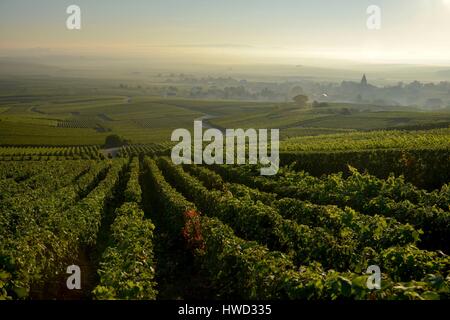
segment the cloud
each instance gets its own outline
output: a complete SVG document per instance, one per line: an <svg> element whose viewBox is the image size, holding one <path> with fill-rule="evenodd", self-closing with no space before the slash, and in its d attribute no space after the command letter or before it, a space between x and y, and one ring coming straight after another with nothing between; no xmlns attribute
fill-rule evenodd
<svg viewBox="0 0 450 320"><path fill-rule="evenodd" d="M149 45L143 44L138 46L143 47L148 47L169 48L220 48L235 48L240 49L245 48L249 49L252 48L256 48L255 46L239 44L184 44L162 45Z"/></svg>

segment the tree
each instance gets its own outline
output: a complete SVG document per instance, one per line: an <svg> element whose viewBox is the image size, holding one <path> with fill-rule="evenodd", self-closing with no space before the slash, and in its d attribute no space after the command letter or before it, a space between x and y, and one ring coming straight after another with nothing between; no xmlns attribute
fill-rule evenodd
<svg viewBox="0 0 450 320"><path fill-rule="evenodd" d="M120 147L127 143L126 142L126 141L119 136L115 134L111 135L108 135L105 140L105 148L109 148Z"/></svg>
<svg viewBox="0 0 450 320"><path fill-rule="evenodd" d="M300 107L302 108L306 107L307 103L309 98L305 95L298 95L293 98L293 99L296 104Z"/></svg>

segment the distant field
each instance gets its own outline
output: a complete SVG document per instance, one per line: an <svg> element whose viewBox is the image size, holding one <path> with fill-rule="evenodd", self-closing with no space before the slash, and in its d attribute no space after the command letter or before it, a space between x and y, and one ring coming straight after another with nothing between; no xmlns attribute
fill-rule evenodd
<svg viewBox="0 0 450 320"><path fill-rule="evenodd" d="M372 130L410 126L418 126L431 123L436 124L440 123L447 126L450 122L450 112L446 111L442 112L418 112L396 111L384 111L380 112L364 112L348 115L332 115L313 119L302 122L303 126L347 129Z"/></svg>
<svg viewBox="0 0 450 320"><path fill-rule="evenodd" d="M5 112L0 114L0 144L8 145L13 144L32 144L36 145L45 144L69 145L80 144L100 144L104 141L106 133L116 133L136 143L145 143L169 140L171 132L177 128L192 127L193 120L201 116L201 113L171 105L167 105L155 102L150 98L137 98L133 99L124 97L106 99L102 97L76 100L69 96L64 102L59 96L44 103L39 98L29 101L10 104L3 99L2 103L9 106L1 107Z"/></svg>
<svg viewBox="0 0 450 320"><path fill-rule="evenodd" d="M136 144L147 143L159 143L169 141L172 131L177 128L192 129L194 120L204 117L205 126L220 128L279 128L282 139L297 137L349 133L357 131L401 129L415 130L447 127L450 123L450 110L425 112L403 107L385 107L363 104L330 103L324 108L300 108L292 103L267 103L257 102L193 100L157 97L145 94L145 90L126 89L118 86L119 82L112 80L106 81L90 79L58 79L46 78L37 80L31 79L0 80L4 87L0 89L0 145L101 145L108 134L117 134Z"/></svg>
<svg viewBox="0 0 450 320"><path fill-rule="evenodd" d="M53 126L36 124L32 124L20 122L13 122L2 120L0 123L0 144L7 145L58 145L101 144L105 141L106 134L97 132L93 129L88 129L58 128Z"/></svg>
<svg viewBox="0 0 450 320"><path fill-rule="evenodd" d="M308 128L294 127L296 128L291 128L283 129L281 132L281 139L286 139L294 137L307 136L312 136L325 135L341 133L347 133L356 132L356 130L354 129L349 129L327 128Z"/></svg>

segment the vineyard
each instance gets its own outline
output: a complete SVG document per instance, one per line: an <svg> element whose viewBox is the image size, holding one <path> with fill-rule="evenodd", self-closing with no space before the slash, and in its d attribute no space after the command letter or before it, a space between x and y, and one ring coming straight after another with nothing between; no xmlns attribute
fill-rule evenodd
<svg viewBox="0 0 450 320"><path fill-rule="evenodd" d="M439 129L419 131L386 131L354 132L315 136L307 136L291 138L282 143L281 150L290 152L297 151L312 151L316 152L323 151L364 150L389 149L404 149L408 150L415 149L445 149L450 147L450 140L448 139L450 134L450 127L443 129Z"/></svg>
<svg viewBox="0 0 450 320"><path fill-rule="evenodd" d="M0 147L0 161L25 161L32 160L34 161L41 160L45 161L50 160L77 160L100 159L104 158L100 152L100 146L78 146L64 147L50 146L46 147L42 146L37 147L24 147L10 146L8 147Z"/></svg>
<svg viewBox="0 0 450 320"><path fill-rule="evenodd" d="M57 127L62 128L95 128L99 125L95 122L97 121L89 120L61 120L57 122Z"/></svg>
<svg viewBox="0 0 450 320"><path fill-rule="evenodd" d="M119 314L143 313L151 318L222 319L238 317L288 319L293 312L301 318L310 307L314 315L345 313L345 318L390 315L399 304L403 316L420 310L436 313L436 305L450 302L450 41L450 0L376 1L240 1L114 1L113 6L96 1L48 1L0 0L0 316L10 307L14 316L25 310L60 316L90 313L88 308Z"/></svg>
<svg viewBox="0 0 450 320"><path fill-rule="evenodd" d="M168 145L124 146L118 159L73 158L81 149L73 146L72 160L0 161L0 298L9 299L341 299L450 299L450 293L450 185L444 184L432 191L421 189L401 177L389 176L385 180L349 167L349 174L335 173L317 177L298 170L292 165L281 168L276 177L262 177L255 166L174 166L169 157L155 155L165 153ZM73 291L66 289L66 268L71 265L79 265L82 273L82 289ZM367 267L378 265L382 273L381 289L372 290L367 287ZM42 155L40 148L30 148L30 154L20 156L12 146L7 157Z"/></svg>
<svg viewBox="0 0 450 320"><path fill-rule="evenodd" d="M283 165L290 165L298 171L303 170L315 176L340 172L349 175L348 164L362 171L367 170L372 174L380 178L387 179L392 172L398 176L403 175L407 181L421 188L432 190L450 181L450 128L425 131L388 131L356 132L350 133L299 137L288 139L282 142L280 148L280 155Z"/></svg>
<svg viewBox="0 0 450 320"><path fill-rule="evenodd" d="M26 147L22 146L6 146L0 147L0 161L25 161L70 160L90 160L105 159L106 155L101 150L102 146L97 145L91 146L30 146ZM142 155L140 154L151 155L170 154L170 149L173 143L169 142L164 143L136 144L123 146L119 148L117 156L121 158L127 158Z"/></svg>

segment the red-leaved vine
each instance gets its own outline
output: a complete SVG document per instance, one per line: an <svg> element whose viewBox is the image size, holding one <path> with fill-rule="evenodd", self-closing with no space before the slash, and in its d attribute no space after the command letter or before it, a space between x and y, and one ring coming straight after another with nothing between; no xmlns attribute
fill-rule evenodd
<svg viewBox="0 0 450 320"><path fill-rule="evenodd" d="M186 241L188 247L193 250L197 249L204 250L205 246L201 230L200 213L194 210L189 210L184 213L184 219L185 223L182 232L183 236Z"/></svg>

